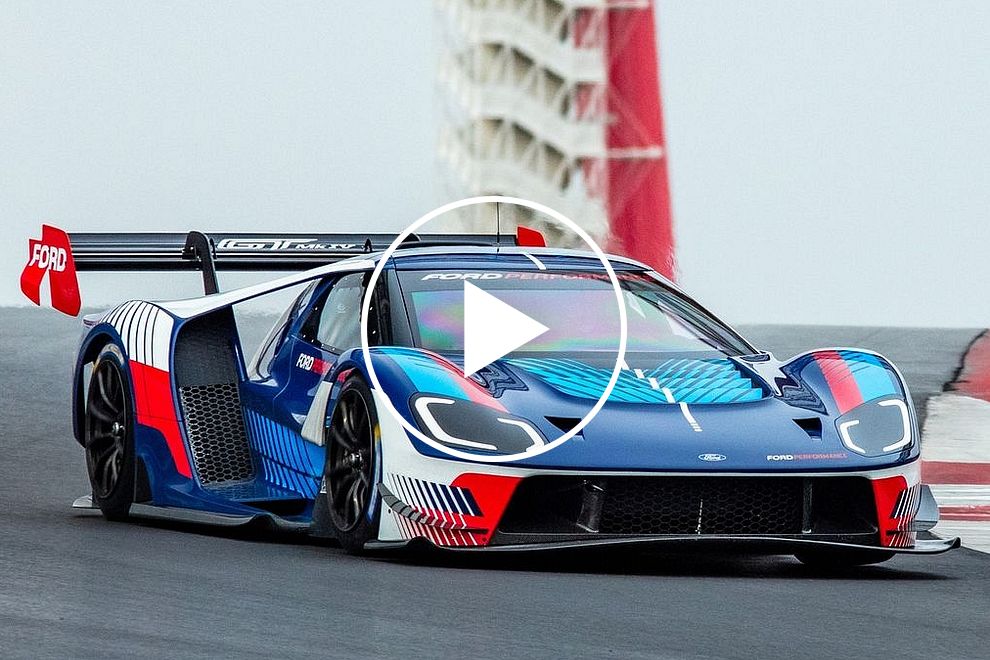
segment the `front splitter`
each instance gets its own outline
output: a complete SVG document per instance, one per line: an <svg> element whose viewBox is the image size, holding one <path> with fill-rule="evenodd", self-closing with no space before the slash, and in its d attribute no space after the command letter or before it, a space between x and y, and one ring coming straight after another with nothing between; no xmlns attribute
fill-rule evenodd
<svg viewBox="0 0 990 660"><path fill-rule="evenodd" d="M596 538L542 543L528 543L482 546L453 547L437 545L426 539L391 541L371 541L364 546L369 552L384 552L426 547L442 552L463 553L482 553L545 552L602 548L635 547L645 549L674 550L703 547L713 549L747 549L751 551L764 551L768 554L782 554L814 548L863 552L906 554L938 554L960 547L960 538L940 539L919 539L913 547L887 547L807 539L797 539L757 536L725 536L707 535L703 537L695 536L649 536Z"/></svg>

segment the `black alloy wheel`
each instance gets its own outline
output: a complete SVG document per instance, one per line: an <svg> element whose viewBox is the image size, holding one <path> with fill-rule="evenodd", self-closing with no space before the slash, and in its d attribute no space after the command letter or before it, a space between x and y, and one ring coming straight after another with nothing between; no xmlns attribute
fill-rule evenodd
<svg viewBox="0 0 990 660"><path fill-rule="evenodd" d="M117 520L126 518L133 500L134 482L134 470L130 388L123 370L114 351L107 348L100 355L95 364L88 391L85 412L84 441L88 471L94 502L108 519Z"/></svg>
<svg viewBox="0 0 990 660"><path fill-rule="evenodd" d="M370 390L359 377L354 376L345 383L338 398L325 435L327 454L324 477L325 500L322 504L329 515L333 534L347 551L356 554L362 552L365 543L376 535L379 511L375 501L375 476L377 416Z"/></svg>
<svg viewBox="0 0 990 660"><path fill-rule="evenodd" d="M327 473L327 491L335 522L341 531L351 531L358 525L371 491L371 471L372 429L367 404L356 388L343 393L337 405L329 431L331 442L329 446L329 469Z"/></svg>

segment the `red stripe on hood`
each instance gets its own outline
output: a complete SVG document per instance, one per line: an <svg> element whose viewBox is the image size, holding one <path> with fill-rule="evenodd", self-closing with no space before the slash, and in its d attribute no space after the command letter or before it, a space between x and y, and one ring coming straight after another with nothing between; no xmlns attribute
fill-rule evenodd
<svg viewBox="0 0 990 660"><path fill-rule="evenodd" d="M815 354L815 359L821 370L839 410L839 414L843 414L863 403L863 397L856 380L844 358L836 351L822 351Z"/></svg>

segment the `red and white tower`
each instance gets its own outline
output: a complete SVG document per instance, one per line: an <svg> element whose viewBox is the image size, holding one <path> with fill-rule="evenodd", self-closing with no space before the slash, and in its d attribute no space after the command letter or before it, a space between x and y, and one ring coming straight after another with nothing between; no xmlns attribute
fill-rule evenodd
<svg viewBox="0 0 990 660"><path fill-rule="evenodd" d="M653 5L652 0L435 0L442 44L438 74L442 112L438 151L448 196L504 194L529 198L553 207L568 215L611 250L642 260L670 277L674 270L673 239L664 145Z"/></svg>

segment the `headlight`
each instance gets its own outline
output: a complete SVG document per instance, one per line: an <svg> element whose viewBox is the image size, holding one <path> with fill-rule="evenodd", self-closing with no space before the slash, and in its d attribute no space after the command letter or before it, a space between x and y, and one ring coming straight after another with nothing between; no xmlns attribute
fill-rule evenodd
<svg viewBox="0 0 990 660"><path fill-rule="evenodd" d="M866 402L838 418L836 422L840 437L844 445L852 451L865 456L877 456L902 451L910 446L913 440L912 424L907 406L899 397Z"/></svg>
<svg viewBox="0 0 990 660"><path fill-rule="evenodd" d="M466 400L423 394L414 399L412 408L418 425L428 436L445 445L488 452L511 454L520 453L545 444L545 440L538 430L524 419L490 407Z"/></svg>

